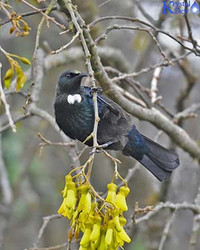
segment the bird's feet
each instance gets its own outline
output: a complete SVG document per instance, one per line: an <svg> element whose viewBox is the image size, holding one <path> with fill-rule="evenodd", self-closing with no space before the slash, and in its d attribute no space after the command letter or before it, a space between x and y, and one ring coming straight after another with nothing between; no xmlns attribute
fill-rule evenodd
<svg viewBox="0 0 200 250"><path fill-rule="evenodd" d="M97 87L93 87L92 89L91 87L91 94L96 93L102 93L103 92L102 88Z"/></svg>
<svg viewBox="0 0 200 250"><path fill-rule="evenodd" d="M106 148L114 143L114 141L110 141L103 144L99 145L98 146L94 148L93 146L91 149L90 154L98 153L102 152L102 150L106 149Z"/></svg>

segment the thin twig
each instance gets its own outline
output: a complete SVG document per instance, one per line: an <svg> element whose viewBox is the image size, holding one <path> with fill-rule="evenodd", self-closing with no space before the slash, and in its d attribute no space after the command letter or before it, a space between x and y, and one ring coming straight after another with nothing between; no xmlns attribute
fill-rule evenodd
<svg viewBox="0 0 200 250"><path fill-rule="evenodd" d="M148 10L146 12L145 8L142 7L141 2L141 1L136 0L135 2L138 8L141 12L144 17L151 23L154 25L156 25L156 20L152 18L153 17L149 15Z"/></svg>
<svg viewBox="0 0 200 250"><path fill-rule="evenodd" d="M75 143L73 142L52 142L44 137L45 136L41 135L41 133L38 133L38 136L43 142L39 144L40 148L40 155L41 155L44 148L44 147L49 146L65 146L70 147L68 146L72 147L70 146L75 146Z"/></svg>
<svg viewBox="0 0 200 250"><path fill-rule="evenodd" d="M1 133L0 135L0 184L2 192L2 200L4 205L7 206L11 204L13 200L13 194L11 186L8 175L7 168L6 168L2 153L2 142Z"/></svg>
<svg viewBox="0 0 200 250"><path fill-rule="evenodd" d="M184 210L182 209L190 210L194 213L196 214L200 214L200 205L198 205L190 203L185 202L181 203L178 203L166 202L164 203L160 203L154 207L153 211L150 212L144 216L141 217L137 219L135 219L135 223L137 224L148 220L153 216L157 214L160 210L165 209L169 209L173 211Z"/></svg>
<svg viewBox="0 0 200 250"><path fill-rule="evenodd" d="M116 81L124 79L128 77L137 77L142 74L145 73L146 73L157 68L158 67L168 67L169 65L169 63L165 61L164 62L158 63L154 65L150 65L150 66L141 70L137 72L122 74L119 76L112 79L112 81ZM180 56L170 60L172 64L172 65L177 62L190 55L192 53L188 52Z"/></svg>
<svg viewBox="0 0 200 250"><path fill-rule="evenodd" d="M20 115L13 119L14 124L16 124L16 123L25 119L29 117L30 117L30 113L28 113L24 115ZM10 124L8 123L0 127L0 132L1 134L4 130L5 131L10 128Z"/></svg>
<svg viewBox="0 0 200 250"><path fill-rule="evenodd" d="M140 168L140 163L137 162L132 168L129 168L126 176L124 179L127 183L129 182L134 175ZM124 183L122 180L121 183L117 186L119 187L123 185L124 185Z"/></svg>
<svg viewBox="0 0 200 250"><path fill-rule="evenodd" d="M183 48L192 52L197 56L200 56L200 51L193 48L187 46L174 36L170 33L170 32L159 29L153 25L142 20L138 18L133 18L125 16L104 16L106 17L101 17L97 19L91 23L90 22L89 27L93 27L96 24L102 21L109 20L121 20L133 22L137 22L148 27L153 29L156 32L161 33L169 37L178 43Z"/></svg>
<svg viewBox="0 0 200 250"><path fill-rule="evenodd" d="M3 88L1 80L1 71L2 65L0 62L0 97L3 103L5 108L5 112L9 122L9 126L11 127L13 132L16 132L16 127L13 120L11 116L10 110L10 106L7 102Z"/></svg>
<svg viewBox="0 0 200 250"><path fill-rule="evenodd" d="M171 214L166 224L165 225L162 235L158 250L163 250L164 248L165 243L169 234L170 228L172 224L173 220L174 221L176 213L176 209L174 212L173 210L172 216Z"/></svg>
<svg viewBox="0 0 200 250"><path fill-rule="evenodd" d="M197 47L198 43L197 42L193 37L192 30L189 20L188 16L187 12L188 14L187 0L184 0L185 4L185 11L183 16L184 16L188 32L188 36L190 40L191 44L192 42L193 47L196 51L200 53L200 51Z"/></svg>
<svg viewBox="0 0 200 250"><path fill-rule="evenodd" d="M152 104L154 104L161 99L163 98L161 96L157 96L158 88L157 86L158 82L162 69L162 67L159 67L155 69L151 83L151 100Z"/></svg>
<svg viewBox="0 0 200 250"><path fill-rule="evenodd" d="M32 11L28 12L19 14L21 17L25 17L34 15L39 14L41 13L37 11ZM11 20L9 17L8 19L0 23L0 26L2 26L12 21ZM44 8L40 9L40 11L44 12L48 9L47 8ZM55 6L50 10L52 11L57 10L57 7Z"/></svg>
<svg viewBox="0 0 200 250"><path fill-rule="evenodd" d="M134 96L129 92L120 87L121 86L116 85L116 89L124 96L130 100L134 102L143 107L147 107L146 103L139 99Z"/></svg>
<svg viewBox="0 0 200 250"><path fill-rule="evenodd" d="M106 28L105 32L98 37L96 38L95 42L96 44L102 40L106 39L108 33L114 30L137 30L146 32L151 36L157 47L159 51L165 60L170 64L172 64L171 63L163 51L157 39L154 35L152 31L150 29L142 28L138 26L134 27L133 26L121 25L115 24L112 26L108 26L110 27Z"/></svg>
<svg viewBox="0 0 200 250"><path fill-rule="evenodd" d="M197 239L198 233L200 229L200 214L196 214L193 219L193 225L192 232L190 240L190 246L191 246L190 250L194 250L196 249ZM196 205L200 205L200 185L197 193L197 195L194 202L195 202Z"/></svg>
<svg viewBox="0 0 200 250"><path fill-rule="evenodd" d="M183 73L186 79L186 86L183 87L180 92L179 96L177 97L176 106L177 112L181 113L184 109L185 102L188 97L196 84L198 79L197 75L194 73L190 66L189 62L186 58L184 59L179 61L178 64L179 67ZM181 120L177 123L181 126L182 125L182 121Z"/></svg>
<svg viewBox="0 0 200 250"><path fill-rule="evenodd" d="M77 38L79 36L79 32L77 32L70 41L71 42L69 42L65 45L64 45L58 49L54 51L51 51L51 54L57 54L62 51L67 49Z"/></svg>
<svg viewBox="0 0 200 250"><path fill-rule="evenodd" d="M181 120L190 118L194 118L197 117L197 114L195 114L196 111L200 109L200 102L199 104L195 104L195 103L193 104L189 107L182 111L176 114L173 119L174 123L178 124L180 121Z"/></svg>
<svg viewBox="0 0 200 250"><path fill-rule="evenodd" d="M46 19L46 15L47 17L48 15L51 11L56 2L56 0L52 0L45 12L46 13L41 12L44 14L45 14L42 18L37 28L37 32L36 36L35 47L33 55L33 61L34 61L36 56L37 50L39 47L39 41L41 33L42 27Z"/></svg>
<svg viewBox="0 0 200 250"><path fill-rule="evenodd" d="M74 11L72 4L70 0L64 0L64 1L69 12L73 23L77 31L80 35L80 39L82 44L86 59L86 63L85 63L88 69L90 79L92 86L93 89L97 88L96 87L95 79L94 76L94 72L90 61L91 55L89 50L84 36L82 27L80 27L80 26L75 15L75 12L79 19L80 20L82 20L82 26L86 24L84 22L82 19L79 15L78 12ZM93 138L93 146L92 161L88 168L88 178L90 178L90 175L93 163L95 153L98 145L97 138L97 133L99 118L98 108L97 99L97 94L95 90L93 93L94 112L94 125L92 134Z"/></svg>
<svg viewBox="0 0 200 250"><path fill-rule="evenodd" d="M106 1L102 3L98 6L99 8L102 7L111 1L112 0L106 0Z"/></svg>
<svg viewBox="0 0 200 250"><path fill-rule="evenodd" d="M53 18L49 16L40 9L39 9L31 4L24 0L19 0L22 2L26 5L33 9L35 11L36 11L44 16L47 22L47 24L49 20L55 24L59 27L64 30L65 29L67 28L63 25L59 23ZM54 2L54 5L51 7L53 8L55 4Z"/></svg>
<svg viewBox="0 0 200 250"><path fill-rule="evenodd" d="M44 232L50 221L54 219L58 219L62 218L62 215L58 214L54 214L49 216L43 217L43 223L40 229L35 243L34 242L34 247L33 249L38 247L39 242L44 233Z"/></svg>
<svg viewBox="0 0 200 250"><path fill-rule="evenodd" d="M63 248L68 246L69 244L70 243L66 242L65 243L49 247L32 247L24 250L56 250L63 249Z"/></svg>

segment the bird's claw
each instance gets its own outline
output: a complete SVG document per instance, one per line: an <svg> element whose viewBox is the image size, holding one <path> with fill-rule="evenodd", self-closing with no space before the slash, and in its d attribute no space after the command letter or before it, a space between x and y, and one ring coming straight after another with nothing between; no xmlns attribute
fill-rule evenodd
<svg viewBox="0 0 200 250"><path fill-rule="evenodd" d="M102 88L97 87L93 87L91 90L91 94L96 93L102 93L103 92Z"/></svg>
<svg viewBox="0 0 200 250"><path fill-rule="evenodd" d="M97 147L92 147L89 153L89 155L92 155L97 153L101 153L102 149L96 148Z"/></svg>
<svg viewBox="0 0 200 250"><path fill-rule="evenodd" d="M103 150L107 148L109 146L115 142L110 141L108 142L107 142L103 144L99 145L96 147L92 147L91 151L90 152L91 155L95 153L99 153Z"/></svg>

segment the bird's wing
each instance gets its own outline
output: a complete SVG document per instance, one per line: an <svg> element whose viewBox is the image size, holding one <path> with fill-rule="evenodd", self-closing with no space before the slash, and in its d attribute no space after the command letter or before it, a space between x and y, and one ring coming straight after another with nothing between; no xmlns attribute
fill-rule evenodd
<svg viewBox="0 0 200 250"><path fill-rule="evenodd" d="M98 93L97 97L99 113L100 118L103 119L107 120L109 123L114 124L121 118L125 118L126 119L128 115L127 114L119 105L115 103L111 100L102 95L103 94ZM91 88L89 87L85 87L84 85L84 89L88 95L92 98Z"/></svg>

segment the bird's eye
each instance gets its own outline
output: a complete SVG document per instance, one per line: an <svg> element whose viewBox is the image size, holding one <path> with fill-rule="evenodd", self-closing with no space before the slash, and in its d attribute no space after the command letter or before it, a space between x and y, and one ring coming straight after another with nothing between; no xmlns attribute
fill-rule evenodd
<svg viewBox="0 0 200 250"><path fill-rule="evenodd" d="M66 77L69 78L70 76L70 74L67 74Z"/></svg>

